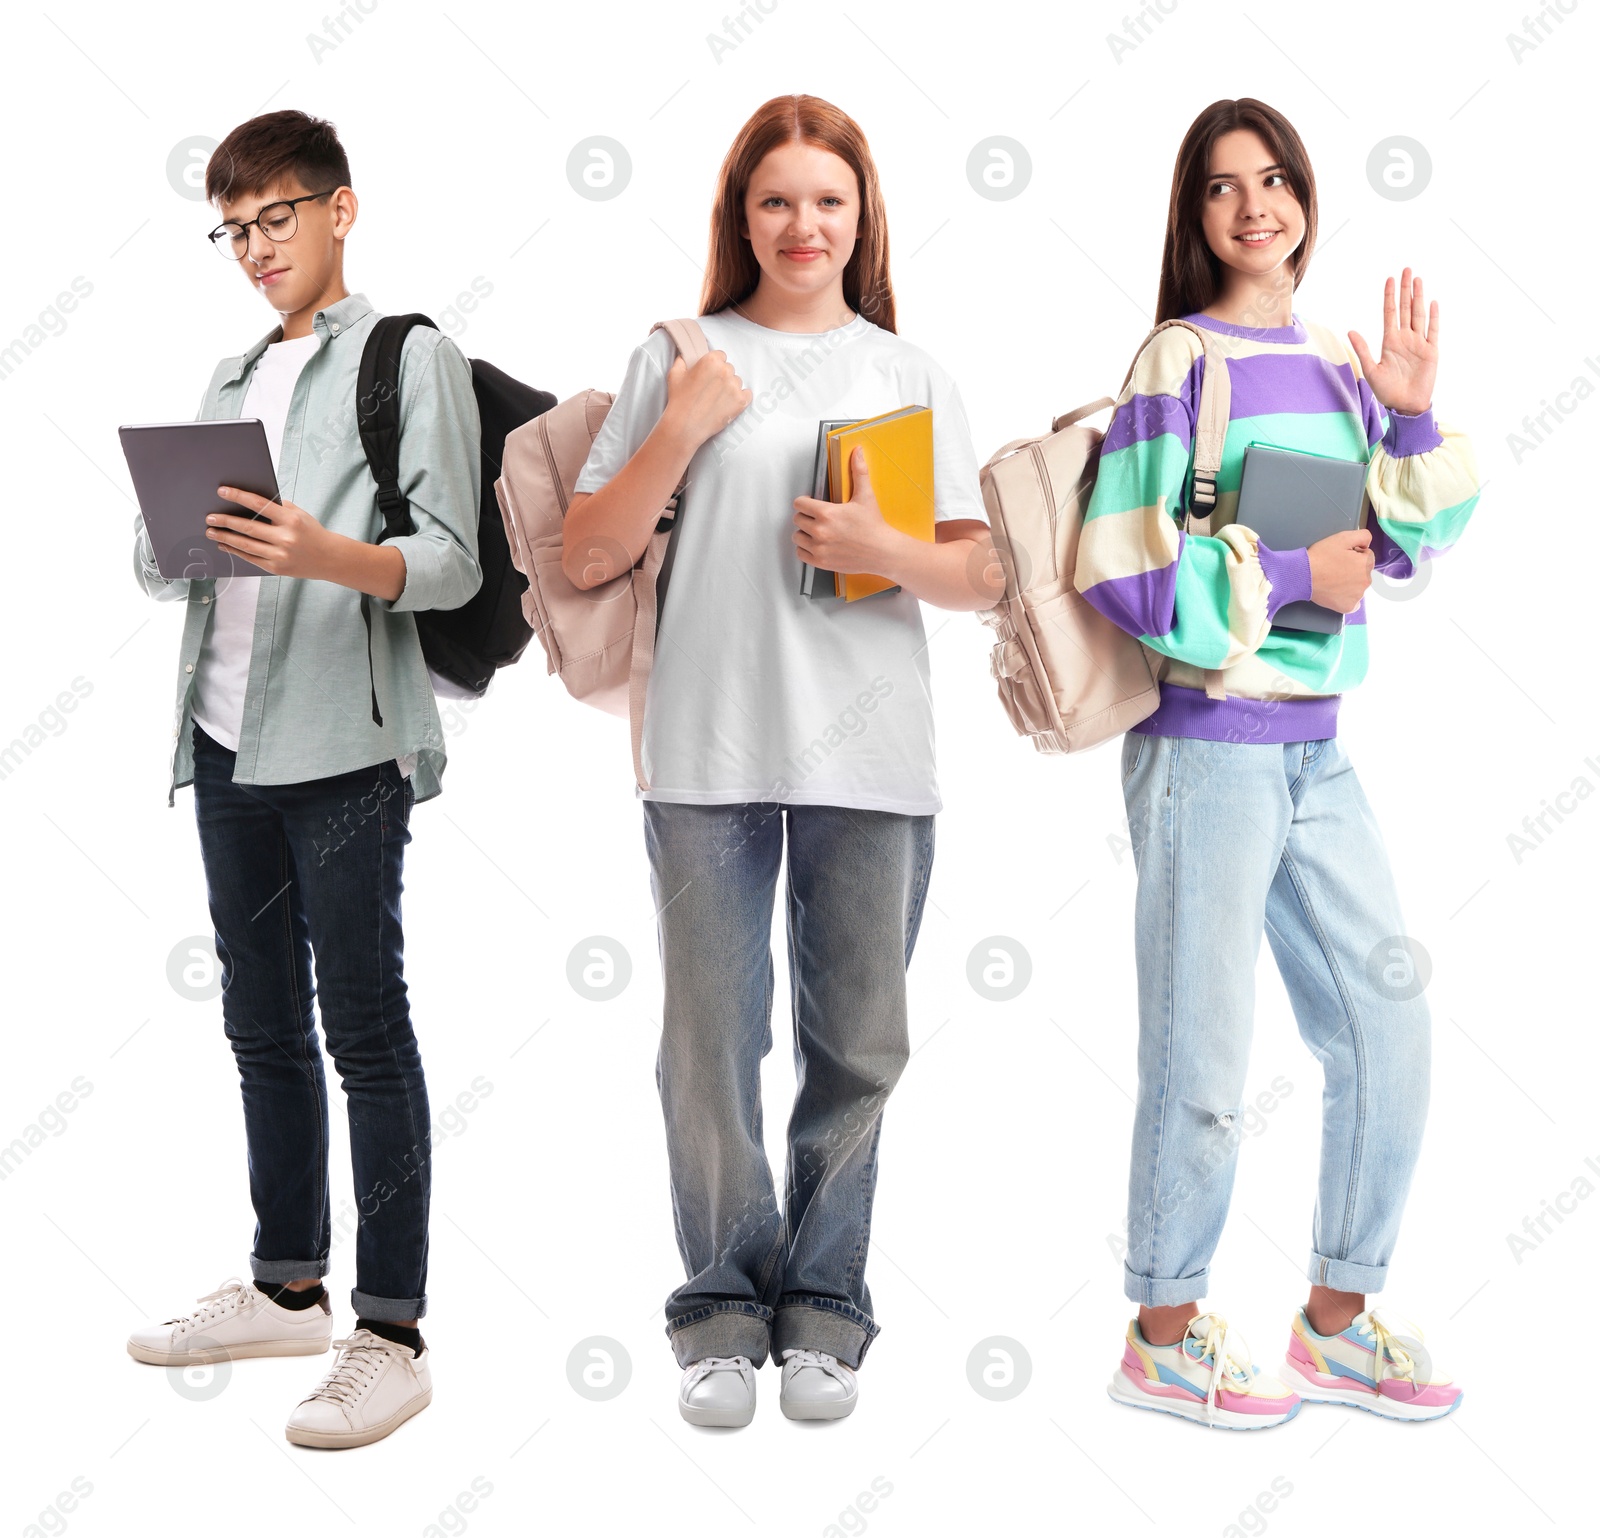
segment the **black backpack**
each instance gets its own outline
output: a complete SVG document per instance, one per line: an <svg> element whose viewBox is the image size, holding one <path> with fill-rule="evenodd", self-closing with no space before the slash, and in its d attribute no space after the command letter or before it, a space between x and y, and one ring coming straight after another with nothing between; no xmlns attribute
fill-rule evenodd
<svg viewBox="0 0 1600 1538"><path fill-rule="evenodd" d="M483 696L497 668L515 664L533 635L521 606L528 579L514 567L495 490L506 434L556 405L556 396L518 381L480 358L471 360L473 388L480 416L481 489L477 536L482 582L476 594L458 609L419 611L415 616L423 655L430 669L478 697ZM407 333L415 326L435 327L430 317L415 313L380 318L366 341L358 375L357 417L361 442L376 485L376 502L385 522L379 541L415 532L407 501L398 484L401 405L398 386L401 354ZM369 677L371 673L371 622L368 596L363 593L361 606L368 637ZM372 712L374 723L383 725L373 681Z"/></svg>

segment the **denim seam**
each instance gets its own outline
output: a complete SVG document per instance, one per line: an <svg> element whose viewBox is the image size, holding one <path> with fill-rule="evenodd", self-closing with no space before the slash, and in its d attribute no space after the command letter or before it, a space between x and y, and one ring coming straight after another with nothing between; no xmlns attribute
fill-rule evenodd
<svg viewBox="0 0 1600 1538"><path fill-rule="evenodd" d="M722 1313L737 1313L770 1324L774 1310L769 1306L745 1300L720 1300L713 1303L699 1305L687 1313L668 1320L665 1330L669 1335Z"/></svg>
<svg viewBox="0 0 1600 1538"><path fill-rule="evenodd" d="M393 1070L403 1085L407 1078L400 1065L389 1020L384 1005L384 957L387 953L383 935L390 922L387 906L383 899L388 864L392 858L389 835L394 826L385 798L380 804L378 866L378 945L373 949L378 971L375 980L377 1012L383 1022L385 1039ZM406 1083L405 1099L412 1154L416 1154L423 1144L417 1133L416 1109L412 1089ZM426 1175L420 1168L416 1171L402 1171L402 1180L431 1178L431 1168ZM424 1277L419 1274L416 1278L415 1297L425 1301ZM425 1212L421 1246L424 1265L427 1249L427 1216ZM385 769L380 765L379 786L384 785ZM431 1141L426 1151L427 1163L431 1165ZM365 1291L359 1287L359 1249L358 1245L358 1291ZM400 938L403 968L403 934ZM406 1016L409 1022L409 1002Z"/></svg>
<svg viewBox="0 0 1600 1538"><path fill-rule="evenodd" d="M776 1270L792 1248L791 1217L794 1193L792 1178L794 1173L786 1159L780 1219L774 1238L757 1277L757 1291L763 1297L768 1296ZM800 1032L800 987L794 940L794 913L793 872L786 858L784 864L785 902L785 943L791 982L791 1017L795 1034L795 1052L799 1052ZM766 953L767 967L765 990L763 1037L770 1035L772 1013L775 1001L774 972L769 939ZM754 1062L752 1137L759 1147L761 1141L754 1124L760 1114L761 1092L760 1061L759 1055ZM786 845L792 836L792 812L782 816L779 834L780 844ZM773 1181L774 1201L778 1200L777 1183Z"/></svg>
<svg viewBox="0 0 1600 1538"><path fill-rule="evenodd" d="M1363 1152L1367 1106L1367 1072L1365 1046L1357 1011L1353 1006L1324 929L1310 900L1308 888L1286 848L1282 861L1317 941L1345 1011L1347 1027L1351 1033L1356 1073L1356 1100L1355 1123L1351 1139L1349 1172L1339 1240L1340 1258L1346 1258L1354 1225Z"/></svg>
<svg viewBox="0 0 1600 1538"><path fill-rule="evenodd" d="M757 1275L757 1293L766 1298L791 1246L790 1215L792 1195L786 1172L781 1215L771 1245ZM785 923L786 945L791 977L791 1014L794 1019L798 1045L798 976L794 958L792 871L784 860L787 914ZM769 937L765 948L766 972L761 1032L763 1041L770 1041L772 1016L775 1003L775 974ZM756 1054L752 1064L753 1082L751 1086L752 1119L750 1133L757 1146L762 1146L759 1124L761 1119L761 1064L765 1052ZM791 825L791 819L780 812L778 835L781 858ZM778 1201L777 1184L773 1180L774 1203Z"/></svg>
<svg viewBox="0 0 1600 1538"><path fill-rule="evenodd" d="M1132 763L1121 777L1121 783L1124 790L1140 768L1145 750L1150 738L1148 734L1129 731L1125 736L1125 742L1135 743L1135 751Z"/></svg>
<svg viewBox="0 0 1600 1538"><path fill-rule="evenodd" d="M928 887L930 881L934 850L934 828L931 816L928 822L926 839L919 839L918 858L911 902L907 915L905 955L905 966L909 967L920 925Z"/></svg>
<svg viewBox="0 0 1600 1538"><path fill-rule="evenodd" d="M281 861L283 933L291 986L294 991L296 1027L302 1025L311 1012L312 1000L301 992L300 954L295 944L293 909L296 876L292 849L286 828L279 827ZM316 1248L325 1257L331 1253L331 1197L328 1174L330 1154L329 1111L325 1086L319 1101L316 1219L319 1231ZM302 1069L308 1080L315 1081L317 1075L312 1068L310 1036L301 1028L297 1033Z"/></svg>
<svg viewBox="0 0 1600 1538"><path fill-rule="evenodd" d="M1294 799L1305 781L1309 771L1313 743L1307 742L1302 745L1302 753L1299 767L1288 787L1288 793L1291 803L1291 823L1294 809Z"/></svg>
<svg viewBox="0 0 1600 1538"><path fill-rule="evenodd" d="M787 1233L788 1205L786 1201L784 1223L780 1225L759 1274L756 1291L764 1298L769 1291L774 1274L780 1262L789 1252L791 1241Z"/></svg>
<svg viewBox="0 0 1600 1538"><path fill-rule="evenodd" d="M1170 802L1177 774L1179 739L1169 739L1168 798L1164 836L1171 883L1169 895L1169 931L1163 959L1163 993L1165 1005L1162 1044L1162 1080L1158 1108L1151 1194L1150 1238L1147 1263L1153 1276L1162 1274L1157 1258L1161 1216L1159 1198L1165 1143L1165 1122L1169 1107L1175 1003L1171 959L1175 953L1178 903L1177 840L1175 825L1175 810Z"/></svg>
<svg viewBox="0 0 1600 1538"><path fill-rule="evenodd" d="M847 1288L854 1296L861 1287L870 1240L870 1228L873 1194L873 1179L882 1127L882 1111L881 1106L874 1120L870 1146L860 1174L860 1189L859 1196L863 1216L847 1275Z"/></svg>
<svg viewBox="0 0 1600 1538"><path fill-rule="evenodd" d="M864 1311L845 1301L817 1294L798 1293L784 1295L778 1305L778 1309L806 1308L839 1315L864 1332L868 1341L874 1340L881 1331L881 1326Z"/></svg>

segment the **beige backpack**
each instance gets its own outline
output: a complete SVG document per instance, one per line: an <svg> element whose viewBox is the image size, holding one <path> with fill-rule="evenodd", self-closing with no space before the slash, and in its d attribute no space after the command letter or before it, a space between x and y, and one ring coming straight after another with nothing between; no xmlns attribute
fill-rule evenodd
<svg viewBox="0 0 1600 1538"><path fill-rule="evenodd" d="M1079 752L1120 734L1155 711L1160 693L1146 647L1089 604L1073 586L1081 525L1095 484L1103 433L1082 420L1115 404L1105 397L1055 418L1046 436L1013 440L997 451L981 469L980 480L995 545L1005 574L1006 596L979 617L996 632L990 663L1002 704L1017 731L1044 753ZM1182 320L1169 320L1154 328L1138 351L1167 326L1183 326L1200 337L1207 351L1193 455L1194 491L1186 528L1200 532L1213 506L1231 398L1226 363L1214 349L1211 334Z"/></svg>
<svg viewBox="0 0 1600 1538"><path fill-rule="evenodd" d="M683 489L681 482L666 505L642 557L632 569L590 589L577 589L562 569L563 528L574 485L614 399L609 393L586 389L512 431L506 439L500 478L494 483L514 564L529 580L522 602L525 616L546 650L549 673L558 674L571 696L630 721L634 767L638 786L648 790L641 754L645 692L653 660L657 627L657 584ZM658 322L651 330L665 330L689 367L708 351L706 339L695 319Z"/></svg>

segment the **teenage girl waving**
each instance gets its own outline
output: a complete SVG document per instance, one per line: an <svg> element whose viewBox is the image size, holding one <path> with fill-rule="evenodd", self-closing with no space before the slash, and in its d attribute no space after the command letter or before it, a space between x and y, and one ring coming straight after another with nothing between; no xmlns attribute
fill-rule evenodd
<svg viewBox="0 0 1600 1538"><path fill-rule="evenodd" d="M1188 130L1174 170L1157 317L1193 323L1159 331L1140 354L1109 429L1080 544L1075 583L1090 603L1149 647L1161 685L1158 710L1125 737L1121 771L1138 872L1139 1087L1130 1178L1125 1294L1139 1305L1111 1391L1120 1401L1235 1427L1281 1424L1307 1399L1348 1403L1400 1419L1434 1418L1455 1408L1461 1390L1432 1373L1414 1338L1366 1299L1383 1288L1422 1134L1429 1084L1429 1012L1420 991L1386 982L1387 953L1405 932L1383 842L1353 769L1335 736L1341 694L1362 682L1369 658L1364 596L1373 568L1401 579L1458 539L1477 501L1477 476L1468 443L1432 417L1440 321L1410 271L1385 285L1381 354L1296 316L1291 302L1316 240L1313 172L1298 133L1276 110L1249 98L1213 103ZM1254 967L1264 927L1302 1034L1324 1070L1322 1153L1309 1263L1310 1297L1293 1321L1287 1357L1277 1378L1258 1373L1222 1318L1199 1307L1231 1194L1252 1023ZM1273 550L1235 520L1244 450L1252 442L1367 463L1365 527L1300 549ZM1204 372L1225 367L1232 395L1214 511L1189 529L1191 454ZM1346 616L1335 634L1273 626L1284 603L1309 598Z"/></svg>
<svg viewBox="0 0 1600 1538"><path fill-rule="evenodd" d="M699 320L711 350L688 368L659 331L639 345L581 476L567 517L563 567L579 586L594 586L640 556L672 491L686 475L643 722L644 816L664 975L664 1018L657 1077L665 1115L675 1227L687 1278L666 1300L666 1329L681 1367L680 1413L695 1424L747 1425L755 1410L755 1370L771 1355L784 1363L779 1404L790 1418L837 1418L855 1407L857 1366L878 1332L864 1275L884 1105L909 1056L905 978L931 869L938 797L921 601L975 611L999 597L968 428L956 388L933 360L896 334L884 202L863 133L842 111L813 97L787 95L764 104L741 130L721 167ZM858 420L914 403L933 408L937 539L930 544L896 532L880 515L858 450L853 501L837 505L810 498L819 420ZM771 1045L773 903L783 854L798 1091L788 1119L788 1164L780 1194L763 1151L760 1062ZM900 588L855 601L801 596L801 561L829 571L881 573Z"/></svg>

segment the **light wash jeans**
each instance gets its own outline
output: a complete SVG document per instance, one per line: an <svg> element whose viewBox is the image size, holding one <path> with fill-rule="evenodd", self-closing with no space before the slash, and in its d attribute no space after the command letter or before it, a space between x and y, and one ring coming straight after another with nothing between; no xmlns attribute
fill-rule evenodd
<svg viewBox="0 0 1600 1538"><path fill-rule="evenodd" d="M1146 1306L1171 1306L1206 1296L1209 1262L1222 1232L1233 1184L1253 1015L1255 966L1264 927L1302 1034L1323 1068L1322 1148L1308 1275L1314 1284L1365 1294L1382 1289L1421 1140L1429 1093L1430 1029L1428 1006L1395 954L1405 931L1383 843L1351 763L1335 739L1277 744L1225 742L1132 733L1125 736L1121 772L1138 874L1136 932L1140 1019L1139 1088L1131 1161L1125 1293Z"/></svg>
<svg viewBox="0 0 1600 1538"><path fill-rule="evenodd" d="M710 1356L747 1356L757 1365L791 1347L822 1351L856 1367L879 1331L864 1278L883 1108L909 1057L905 976L917 934L933 856L934 817L832 807L759 804L700 805L645 801L644 814L664 976L664 1020L656 1075L665 1117L676 1234L688 1279L666 1300L667 1332L680 1366ZM774 898L787 823L787 915L798 1090L787 1126L788 1158L781 1208L763 1144L759 1065L772 1045L773 968L770 949Z"/></svg>

